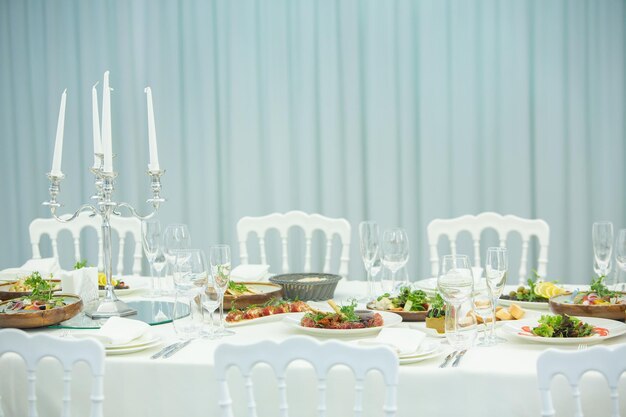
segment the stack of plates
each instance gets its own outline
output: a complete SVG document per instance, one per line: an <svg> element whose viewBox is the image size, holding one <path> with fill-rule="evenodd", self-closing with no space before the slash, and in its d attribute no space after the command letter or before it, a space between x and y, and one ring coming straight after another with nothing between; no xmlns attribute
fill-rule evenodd
<svg viewBox="0 0 626 417"><path fill-rule="evenodd" d="M399 355L399 360L400 364L407 364L419 362L439 356L443 351L441 344L437 342L423 342L420 346L417 351L409 354L403 354Z"/></svg>
<svg viewBox="0 0 626 417"><path fill-rule="evenodd" d="M161 338L149 332L140 337L133 340L129 342L122 344L117 344L105 345L105 350L107 355L119 355L132 353L137 352L157 346L161 344Z"/></svg>

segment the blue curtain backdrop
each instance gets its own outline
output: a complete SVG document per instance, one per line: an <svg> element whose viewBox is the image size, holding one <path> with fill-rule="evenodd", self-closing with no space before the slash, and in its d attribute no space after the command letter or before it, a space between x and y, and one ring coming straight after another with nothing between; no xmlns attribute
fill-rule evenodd
<svg viewBox="0 0 626 417"><path fill-rule="evenodd" d="M411 241L410 278L415 280L429 275L425 227L430 220L489 210L546 220L552 229L548 274L562 282L587 282L592 273L591 223L600 219L612 220L617 228L626 227L625 186L625 3L619 0L573 1L272 0L156 1L0 0L0 267L17 266L31 256L27 228L31 219L50 215L40 204L48 197L46 173L50 168L61 91L68 89L61 201L71 210L92 195L91 86L111 70L114 164L119 173L116 196L144 209L150 186L145 172L148 159L145 85L153 89L161 165L167 169L162 192L169 199L160 212L162 222L188 222L195 245L206 249L212 242L236 243L235 224L240 217L296 209L349 219L353 227L351 278L363 278L356 227L362 219L375 219L383 226L405 226Z"/></svg>

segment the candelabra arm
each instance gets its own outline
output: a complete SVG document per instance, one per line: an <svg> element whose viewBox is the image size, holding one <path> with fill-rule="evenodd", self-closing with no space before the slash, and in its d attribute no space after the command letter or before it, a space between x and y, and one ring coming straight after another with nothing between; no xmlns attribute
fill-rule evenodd
<svg viewBox="0 0 626 417"><path fill-rule="evenodd" d="M141 220L146 220L151 218L155 215L157 211L156 209L154 210L150 213L144 216L140 215L130 204L123 202L119 203L118 203L116 208L124 208L128 209L133 216ZM121 214L116 212L115 214L116 214L120 215Z"/></svg>
<svg viewBox="0 0 626 417"><path fill-rule="evenodd" d="M74 220L81 212L86 211L90 211L93 213L90 215L94 216L98 214L98 210L92 205L85 204L83 205L69 217L59 217L56 213L57 206L50 206L50 210L53 217L58 221L64 223L68 223Z"/></svg>

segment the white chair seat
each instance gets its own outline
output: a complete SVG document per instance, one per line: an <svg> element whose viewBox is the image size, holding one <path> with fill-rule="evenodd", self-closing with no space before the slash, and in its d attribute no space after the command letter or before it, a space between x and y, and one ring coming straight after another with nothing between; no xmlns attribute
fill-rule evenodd
<svg viewBox="0 0 626 417"><path fill-rule="evenodd" d="M96 230L98 242L98 269L103 271L103 254L101 220L100 215L94 216L87 212L81 212L77 218L70 222L64 223L52 218L38 218L32 221L29 227L30 239L33 259L40 259L41 255L39 246L42 236L46 235L50 237L54 259L59 260L58 237L60 232L66 230L72 234L74 249L74 258L77 263L82 260L80 248L80 234L86 227ZM142 244L141 235L141 221L133 217L122 217L113 215L111 219L111 229L117 232L119 237L118 246L118 254L116 270L116 275L123 275L127 234L131 236L134 240L135 245L133 254L132 275L141 275Z"/></svg>
<svg viewBox="0 0 626 417"><path fill-rule="evenodd" d="M71 394L72 370L74 365L79 362L86 362L89 366L93 379L91 391L91 417L102 417L104 396L103 384L105 351L101 344L93 340L86 339L78 340L67 338L59 338L42 333L34 335L15 329L0 330L0 357L6 353L15 353L23 358L27 372L27 383L28 415L32 417L37 417L37 399L36 394L37 368L41 359L48 357L56 358L63 369L63 380L58 382L63 385L62 405L63 409L63 416L69 416L69 410L72 399ZM4 416L0 405L0 417ZM4 374L0 370L0 375Z"/></svg>
<svg viewBox="0 0 626 417"><path fill-rule="evenodd" d="M256 234L258 241L262 264L267 264L267 259L265 235L269 230L274 229L279 232L282 245L282 258L281 273L289 272L288 236L290 228L299 227L304 231L306 244L305 253L304 272L311 272L312 250L311 240L315 231L320 231L324 233L326 238L326 245L323 272L331 273L331 260L333 236L338 235L341 241L341 249L339 255L339 275L348 276L349 251L351 236L351 227L349 222L342 218L331 218L316 214L308 214L301 211L292 211L285 213L275 213L260 217L242 217L237 224L237 232L240 250L241 264L249 264L247 242L249 234Z"/></svg>
<svg viewBox="0 0 626 417"><path fill-rule="evenodd" d="M590 371L596 371L601 373L607 381L610 390L611 412L611 417L620 417L619 402L619 383L621 375L626 371L626 344L613 348L599 346L577 351L570 351L550 349L542 353L537 360L537 368L538 382L541 398L542 409L541 413L542 417L555 417L555 412L550 391L553 377L559 374L565 376L571 388L576 417L582 417L583 413L581 401L581 392L579 388L579 383L584 374Z"/></svg>
<svg viewBox="0 0 626 417"><path fill-rule="evenodd" d="M354 416L360 416L362 412L362 404L364 396L364 381L367 373L372 370L378 371L382 374L386 389L385 402L383 408L385 417L395 416L399 364L397 356L388 346L360 346L334 341L320 342L310 337L302 336L294 336L280 343L265 341L248 345L239 345L221 344L215 351L215 368L219 391L219 401L222 417L233 417L232 402L226 376L228 369L232 367L239 368L245 381L249 417L256 416L256 404L254 396L254 386L251 374L254 367L261 363L269 365L274 371L278 383L279 399L279 416L288 417L287 388L285 382L286 372L291 363L298 360L303 360L313 365L318 381L317 390L311 390L312 394L318 396L318 416L323 417L326 411L326 378L329 371L336 365L345 365L351 369L355 378L355 394ZM295 389L304 389L302 386Z"/></svg>
<svg viewBox="0 0 626 417"><path fill-rule="evenodd" d="M481 267L480 241L482 232L487 229L494 229L498 235L500 247L505 247L508 236L512 233L518 233L522 239L521 260L518 278L519 283L523 284L527 278L528 249L530 238L536 235L540 248L537 261L537 274L545 278L547 270L549 239L549 225L542 219L526 219L512 215L503 215L492 212L485 212L475 216L467 215L450 219L436 219L431 221L427 228L428 239L430 250L431 276L437 276L439 272L439 261L438 244L441 236L448 236L450 243L451 254L456 254L456 248L458 234L465 231L470 233L473 242L474 256L474 267Z"/></svg>

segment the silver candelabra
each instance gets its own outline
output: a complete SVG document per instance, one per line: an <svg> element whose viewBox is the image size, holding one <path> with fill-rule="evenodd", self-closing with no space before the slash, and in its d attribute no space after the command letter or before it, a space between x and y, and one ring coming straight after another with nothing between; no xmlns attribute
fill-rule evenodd
<svg viewBox="0 0 626 417"><path fill-rule="evenodd" d="M59 175L47 174L50 181L50 200L42 204L49 207L52 215L57 220L64 223L73 221L81 212L90 211L92 216L100 215L102 219L102 227L104 270L106 277L105 296L96 305L86 308L86 314L95 319L116 316L126 316L138 313L125 303L117 298L112 281L112 256L110 219L112 215L121 215L120 208L127 208L133 216L143 221L151 217L158 211L160 204L167 200L160 196L161 186L160 178L165 172L164 170L152 171L147 172L151 179L152 198L146 200L153 205L153 211L147 215L141 216L130 204L123 202L116 202L112 200L115 180L117 172L105 172L103 168L103 154L96 154L100 166L90 168L95 177L96 194L90 197L98 202L94 204L84 204L69 217L58 217L56 212L58 208L62 206L57 200L60 190L60 184L64 177L63 173Z"/></svg>

